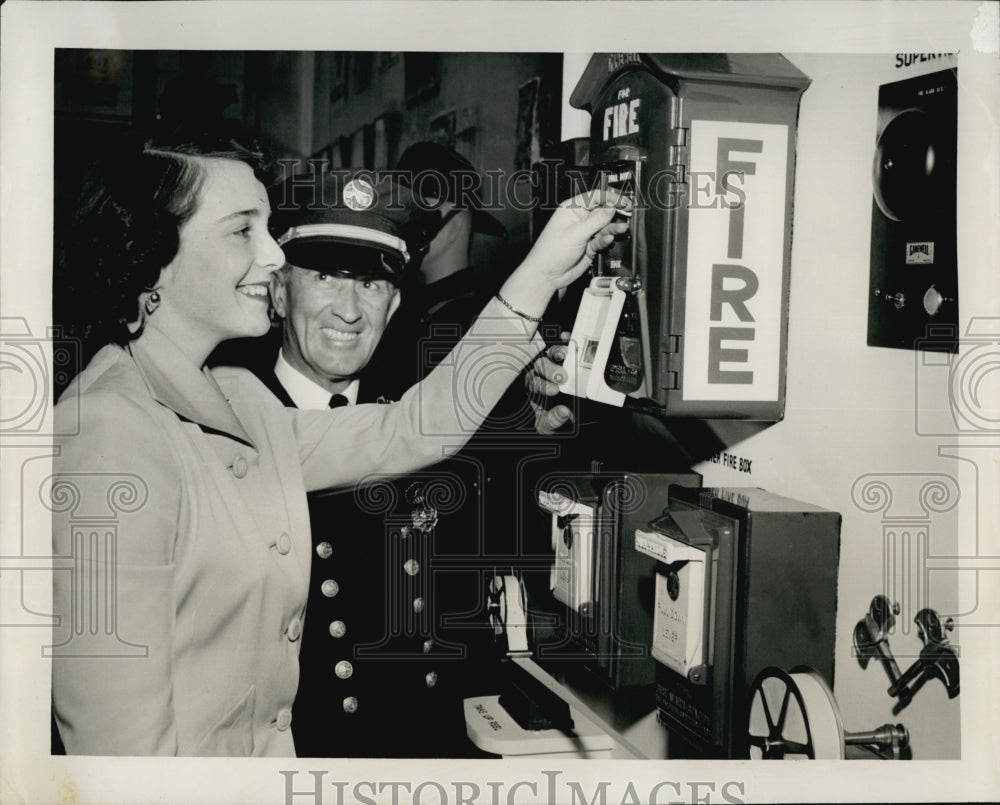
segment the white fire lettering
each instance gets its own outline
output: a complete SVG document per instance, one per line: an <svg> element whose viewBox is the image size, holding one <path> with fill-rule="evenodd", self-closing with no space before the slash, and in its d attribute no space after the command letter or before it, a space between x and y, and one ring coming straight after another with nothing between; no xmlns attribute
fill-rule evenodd
<svg viewBox="0 0 1000 805"><path fill-rule="evenodd" d="M641 99L635 98L627 102L615 104L606 108L603 117L603 141L637 133L639 129L637 114Z"/></svg>

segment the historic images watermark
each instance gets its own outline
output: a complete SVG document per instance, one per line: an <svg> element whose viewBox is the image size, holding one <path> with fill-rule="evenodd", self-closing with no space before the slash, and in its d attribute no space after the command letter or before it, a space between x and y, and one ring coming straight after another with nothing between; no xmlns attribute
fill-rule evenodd
<svg viewBox="0 0 1000 805"><path fill-rule="evenodd" d="M24 317L1 317L0 322L0 384L3 394L0 404L0 449L5 451L5 468L12 486L15 475L19 479L17 503L10 511L16 515L19 526L16 537L8 534L0 551L0 591L13 606L5 607L0 622L5 627L51 627L59 624L51 614L36 608L26 593L28 577L35 572L51 573L58 568L71 573L73 558L53 556L49 531L28 528L24 522L25 512L35 504L35 494L41 495L44 506L51 486L33 475L40 464L35 459L46 461L53 451L53 437L73 435L79 431L79 409L67 406L57 421L50 416L50 402L55 389L64 385L82 368L80 342L64 337L58 328L47 328L39 333Z"/></svg>
<svg viewBox="0 0 1000 805"><path fill-rule="evenodd" d="M934 348L937 343L952 342L956 333L949 327L944 333L930 327L927 337L918 342L914 351L915 369L915 393L914 402L915 432L922 437L983 437L1000 436L1000 318L977 317L969 320L965 334L960 336L958 353ZM943 402L939 391L947 388L947 399Z"/></svg>
<svg viewBox="0 0 1000 805"><path fill-rule="evenodd" d="M919 613L938 606L933 594L934 581L944 575L959 580L966 605L961 612L939 612L948 629L998 626L981 605L982 591L1000 574L1000 554L986 541L994 490L983 487L986 470L1000 446L1000 318L972 318L960 339L957 352L939 347L946 342L953 343L956 335L950 327L946 333L931 327L914 352L914 433L922 439L937 439L939 457L955 459L972 472L975 483L962 485L950 474L928 472L867 473L857 478L852 489L852 500L859 509L880 517L883 591L893 611L893 625L889 633L922 633ZM968 516L959 521L956 510L961 501Z"/></svg>
<svg viewBox="0 0 1000 805"><path fill-rule="evenodd" d="M143 478L127 473L54 473L44 468L59 451L58 439L78 434L81 426L79 404L75 397L52 417L50 405L55 390L66 386L82 367L80 341L63 337L59 328L49 328L43 336L34 333L25 318L0 318L0 378L4 388L3 412L0 418L0 449L24 456L18 468L20 542L13 552L9 540L0 559L0 582L17 609L6 609L0 626L52 628L52 642L41 645L44 657L80 656L110 658L147 656L147 646L127 640L118 633L118 546L120 515L136 511L147 504L148 490ZM27 594L26 574L50 572L54 585L65 589L68 610L55 613L40 612ZM24 518L32 509L52 514L52 529L30 528Z"/></svg>
<svg viewBox="0 0 1000 805"><path fill-rule="evenodd" d="M282 805L435 805L513 805L519 803L546 805L669 805L726 803L740 805L745 802L745 783L740 780L697 781L693 780L663 780L653 783L624 780L588 782L570 779L562 770L541 770L538 777L489 781L481 783L464 780L385 781L359 780L352 781L329 778L326 770L281 770L283 793Z"/></svg>
<svg viewBox="0 0 1000 805"><path fill-rule="evenodd" d="M63 386L82 369L80 343L77 339L63 338L60 328L49 328L42 334L35 333L27 320L21 317L1 317L0 322L0 380L3 386L3 405L0 409L0 437L6 446L19 440L75 434L79 427L78 411L60 419L58 423L48 423L47 416L53 389Z"/></svg>
<svg viewBox="0 0 1000 805"><path fill-rule="evenodd" d="M543 344L528 322L519 319L479 316L475 333L467 335L456 346L453 332L432 332L419 345L421 361L451 372L452 395L455 402L455 418L443 417L441 408L425 398L420 384L413 390L418 396L421 435L441 440L444 457L459 448L473 435L479 433L481 425L489 416L492 429L504 426L506 441L533 438L536 433L536 418L541 410L534 406L521 376L527 367L540 357ZM516 408L505 409L501 419L495 415L495 406L513 383L523 398ZM574 422L579 403L570 397L559 402L570 407ZM565 439L575 431L570 423L558 436ZM547 339L558 337L557 327L545 330Z"/></svg>
<svg viewBox="0 0 1000 805"><path fill-rule="evenodd" d="M323 205L313 177L326 173L335 186L364 180L374 187L388 180L389 209L401 209L405 206L397 194L401 185L412 188L417 206L432 211L440 209L446 202L460 209L481 209L493 212L550 212L582 195L586 201L599 187L591 169L570 165L558 159L541 159L533 170L514 170L490 169L482 173L457 170L446 174L430 169L418 171L386 170L361 171L332 168L324 158L308 159L283 159L276 162L275 172L283 183L284 197L274 199L274 209L295 208L318 209ZM744 187L747 171L740 166L747 164L721 162L719 171L686 171L676 168L663 169L650 174L640 187L632 185L622 191L638 209L674 210L682 208L743 210L746 198Z"/></svg>

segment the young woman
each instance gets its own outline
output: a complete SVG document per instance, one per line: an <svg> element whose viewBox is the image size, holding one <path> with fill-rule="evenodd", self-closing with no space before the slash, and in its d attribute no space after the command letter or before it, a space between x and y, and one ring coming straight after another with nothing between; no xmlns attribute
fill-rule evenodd
<svg viewBox="0 0 1000 805"><path fill-rule="evenodd" d="M75 435L60 439L52 492L54 553L73 557L74 571L54 573L54 603L64 628L53 658L53 707L60 736L70 754L147 755L293 755L291 707L298 680L298 655L311 555L305 491L353 483L373 473L406 473L432 463L471 434L503 391L542 346L534 337L535 324L553 292L575 280L625 226L611 223L613 207L580 197L558 209L526 259L511 276L449 359L393 406L355 406L327 412L286 409L248 371L207 369L204 362L221 341L268 331L268 279L285 258L268 231L269 203L252 154L244 150L160 145L126 156L79 210L69 255L76 274L88 271L96 304L91 331L108 341L63 394L54 414L58 421L80 421ZM115 527L80 525L100 516ZM331 551L352 534L334 534Z"/></svg>

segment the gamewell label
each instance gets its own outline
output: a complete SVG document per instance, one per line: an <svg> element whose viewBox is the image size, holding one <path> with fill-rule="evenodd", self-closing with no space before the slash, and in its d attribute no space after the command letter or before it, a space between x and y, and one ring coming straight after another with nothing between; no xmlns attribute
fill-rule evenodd
<svg viewBox="0 0 1000 805"><path fill-rule="evenodd" d="M788 132L786 125L693 120L690 133L690 193L682 396L684 400L733 401L778 401L780 390L783 261L784 257Z"/></svg>
<svg viewBox="0 0 1000 805"><path fill-rule="evenodd" d="M906 259L905 261L907 265L928 265L934 263L934 242L929 241L923 242L910 242L906 243Z"/></svg>

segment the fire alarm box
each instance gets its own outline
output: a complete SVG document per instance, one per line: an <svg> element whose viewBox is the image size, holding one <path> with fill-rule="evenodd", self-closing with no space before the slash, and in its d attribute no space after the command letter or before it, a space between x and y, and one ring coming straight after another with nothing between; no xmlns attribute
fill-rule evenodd
<svg viewBox="0 0 1000 805"><path fill-rule="evenodd" d="M833 684L837 590L841 514L755 488L724 488L688 489L674 486L666 510L635 532L635 550L655 561L655 612L650 637L652 655L656 663L656 700L660 722L671 732L670 757L748 757L747 717L753 680L764 668L809 665Z"/></svg>
<svg viewBox="0 0 1000 805"><path fill-rule="evenodd" d="M537 652L540 662L552 657L580 660L614 688L654 683L655 664L650 654L648 637L653 617L652 572L656 561L635 551L635 529L663 510L672 484L698 488L702 477L696 473L649 473L607 472L575 476L560 476L541 486L538 497L540 512L551 519L552 561L550 572L551 603L533 602L545 610L554 610L561 625L547 645L540 645Z"/></svg>
<svg viewBox="0 0 1000 805"><path fill-rule="evenodd" d="M595 54L574 91L570 103L591 113L590 168L594 186L613 189L632 200L628 233L597 259L580 304L565 361L568 377L561 391L619 406L625 405L669 416L777 421L783 417L796 130L799 100L810 80L779 54Z"/></svg>

